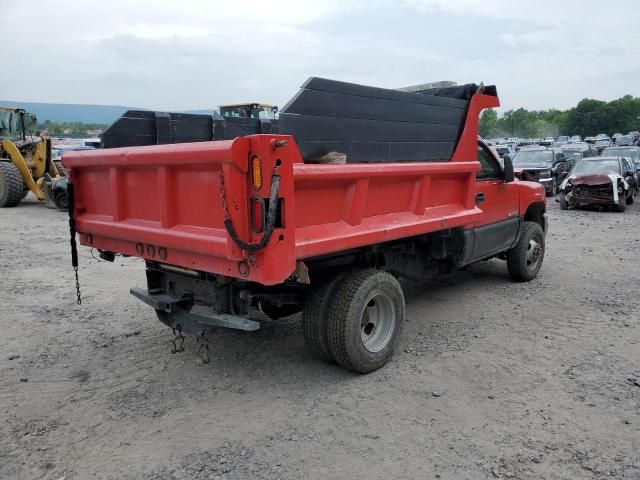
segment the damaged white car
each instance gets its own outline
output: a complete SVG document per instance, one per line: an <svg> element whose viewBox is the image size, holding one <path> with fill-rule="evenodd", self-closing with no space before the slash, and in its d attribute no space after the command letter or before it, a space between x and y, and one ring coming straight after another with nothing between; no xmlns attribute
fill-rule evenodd
<svg viewBox="0 0 640 480"><path fill-rule="evenodd" d="M570 208L588 206L595 206L601 209L609 208L621 212L625 211L627 205L634 203L637 187L634 173L624 157L592 157L578 161L560 187L560 206L563 211Z"/></svg>

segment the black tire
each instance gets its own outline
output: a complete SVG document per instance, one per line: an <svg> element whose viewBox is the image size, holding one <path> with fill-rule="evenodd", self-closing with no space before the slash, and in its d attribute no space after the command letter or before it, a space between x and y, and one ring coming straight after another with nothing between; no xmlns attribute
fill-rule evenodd
<svg viewBox="0 0 640 480"><path fill-rule="evenodd" d="M624 198L619 198L618 204L614 206L615 211L622 213L626 211L628 201Z"/></svg>
<svg viewBox="0 0 640 480"><path fill-rule="evenodd" d="M61 211L68 211L69 207L69 201L68 196L66 192L61 192L57 194L56 195L54 201L56 208Z"/></svg>
<svg viewBox="0 0 640 480"><path fill-rule="evenodd" d="M400 339L405 317L405 304L403 292L397 280L389 273L372 269L348 272L337 285L329 310L327 336L330 351L335 361L346 368L361 373L369 373L385 365L391 358Z"/></svg>
<svg viewBox="0 0 640 480"><path fill-rule="evenodd" d="M557 186L554 179L552 183L552 186L551 191L545 191L545 195L548 197L552 197L556 195L557 193Z"/></svg>
<svg viewBox="0 0 640 480"><path fill-rule="evenodd" d="M635 189L633 188L631 188L631 193L626 199L626 204L629 205L633 204L635 201Z"/></svg>
<svg viewBox="0 0 640 480"><path fill-rule="evenodd" d="M568 210L568 203L566 199L565 194L561 192L560 199L560 209L563 210Z"/></svg>
<svg viewBox="0 0 640 480"><path fill-rule="evenodd" d="M318 288L311 292L306 301L302 313L302 330L305 343L314 356L325 361L335 361L328 346L327 334L330 303L334 300L336 289L342 279L342 275L337 275L330 280L325 282Z"/></svg>
<svg viewBox="0 0 640 480"><path fill-rule="evenodd" d="M517 281L529 281L536 277L543 263L545 247L545 237L543 229L538 223L525 221L523 227L520 237L515 247L507 252L507 265L510 276Z"/></svg>
<svg viewBox="0 0 640 480"><path fill-rule="evenodd" d="M24 186L22 177L17 167L13 164L8 162L0 161L0 207L15 207L24 197Z"/></svg>

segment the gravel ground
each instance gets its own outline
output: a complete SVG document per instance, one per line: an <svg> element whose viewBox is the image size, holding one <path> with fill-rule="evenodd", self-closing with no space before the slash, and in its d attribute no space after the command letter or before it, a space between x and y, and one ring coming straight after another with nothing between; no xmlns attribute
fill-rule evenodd
<svg viewBox="0 0 640 480"><path fill-rule="evenodd" d="M640 478L640 387L626 379L640 379L640 262L640 206L634 204L624 213L561 211L553 200L549 205L551 223L544 266L537 280L523 284L510 282L503 261L489 261L431 283L407 287L408 320L402 345L390 365L364 377L313 359L304 348L297 317L270 324L254 333L224 331L211 340L211 363L197 367L195 342L188 340L186 353L170 355L170 332L157 321L152 311L127 293L130 286L144 286L144 264L136 259L117 259L115 263L99 263L84 246L81 251L82 306L76 305L65 214L49 210L29 197L18 208L0 210L0 326L0 479L316 479L339 478L545 479Z"/></svg>

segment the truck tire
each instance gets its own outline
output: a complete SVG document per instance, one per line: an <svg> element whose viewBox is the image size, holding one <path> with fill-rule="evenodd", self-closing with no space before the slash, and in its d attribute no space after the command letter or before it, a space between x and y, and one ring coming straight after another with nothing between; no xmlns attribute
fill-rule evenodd
<svg viewBox="0 0 640 480"><path fill-rule="evenodd" d="M69 208L69 201L68 194L65 192L60 192L55 196L54 203L58 210L67 212Z"/></svg>
<svg viewBox="0 0 640 480"><path fill-rule="evenodd" d="M560 198L560 209L563 210L568 210L568 203L567 201L564 193L561 193Z"/></svg>
<svg viewBox="0 0 640 480"><path fill-rule="evenodd" d="M621 213L625 212L627 207L627 200L624 198L620 198L617 205L616 204L614 208L617 212Z"/></svg>
<svg viewBox="0 0 640 480"><path fill-rule="evenodd" d="M345 368L361 373L369 373L383 366L390 360L399 341L405 319L405 304L403 292L397 280L389 273L372 269L348 272L338 284L329 309L327 336L330 351L334 359Z"/></svg>
<svg viewBox="0 0 640 480"><path fill-rule="evenodd" d="M525 221L523 227L522 232L515 247L507 252L507 265L510 276L517 281L529 281L536 277L541 267L544 258L545 242L545 236L542 227L536 222Z"/></svg>
<svg viewBox="0 0 640 480"><path fill-rule="evenodd" d="M14 164L8 162L0 161L0 207L14 207L21 201L24 196L24 189L23 180L19 170Z"/></svg>
<svg viewBox="0 0 640 480"><path fill-rule="evenodd" d="M329 308L334 299L336 288L342 279L342 275L338 275L327 281L309 295L305 303L302 313L302 330L305 343L314 356L325 361L335 361L328 346L327 336Z"/></svg>

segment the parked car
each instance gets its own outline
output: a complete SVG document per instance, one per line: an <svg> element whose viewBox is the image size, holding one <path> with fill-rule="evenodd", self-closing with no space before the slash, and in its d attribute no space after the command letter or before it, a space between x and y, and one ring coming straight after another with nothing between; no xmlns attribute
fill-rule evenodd
<svg viewBox="0 0 640 480"><path fill-rule="evenodd" d="M556 195L558 186L554 172L557 158L553 150L540 147L535 148L522 148L513 158L513 163L515 176L521 180L538 182L544 186L546 195L551 196ZM564 156L560 158L564 160Z"/></svg>
<svg viewBox="0 0 640 480"><path fill-rule="evenodd" d="M563 211L573 207L588 206L595 206L612 208L620 212L624 212L627 205L634 203L636 187L634 172L630 170L628 163L624 157L593 157L577 162L566 179L560 186L560 207Z"/></svg>
<svg viewBox="0 0 640 480"><path fill-rule="evenodd" d="M569 136L559 136L556 141L556 143L563 145L569 142Z"/></svg>
<svg viewBox="0 0 640 480"><path fill-rule="evenodd" d="M618 156L629 157L633 159L636 163L640 162L640 147L636 146L630 146L624 147L617 146L604 149L601 156Z"/></svg>
<svg viewBox="0 0 640 480"><path fill-rule="evenodd" d="M626 135L624 135L617 138L615 144L617 146L630 146L634 145L634 141L633 137Z"/></svg>
<svg viewBox="0 0 640 480"><path fill-rule="evenodd" d="M500 144L495 146L495 149L498 154L500 158L504 158L504 155L509 155L511 159L515 156L516 152L512 145L508 144Z"/></svg>
<svg viewBox="0 0 640 480"><path fill-rule="evenodd" d="M579 135L574 135L570 137L570 142L575 143L582 142L582 137Z"/></svg>
<svg viewBox="0 0 640 480"><path fill-rule="evenodd" d="M588 157L597 156L597 152L596 147L592 145L584 142L580 142L576 143L572 143L567 145L562 148L564 150L566 149L579 150L585 158Z"/></svg>
<svg viewBox="0 0 640 480"><path fill-rule="evenodd" d="M636 193L637 193L640 188L640 147L634 146L628 147L613 147L606 149L601 156L621 156L629 162L630 169L634 172Z"/></svg>
<svg viewBox="0 0 640 480"><path fill-rule="evenodd" d="M609 138L608 137L604 137L604 138L597 139L595 142L595 147L599 155L605 149L611 146L611 142Z"/></svg>
<svg viewBox="0 0 640 480"><path fill-rule="evenodd" d="M637 194L640 188L640 161L634 159L630 157L625 157L625 158L629 163L632 170L635 174L635 182L636 192Z"/></svg>

